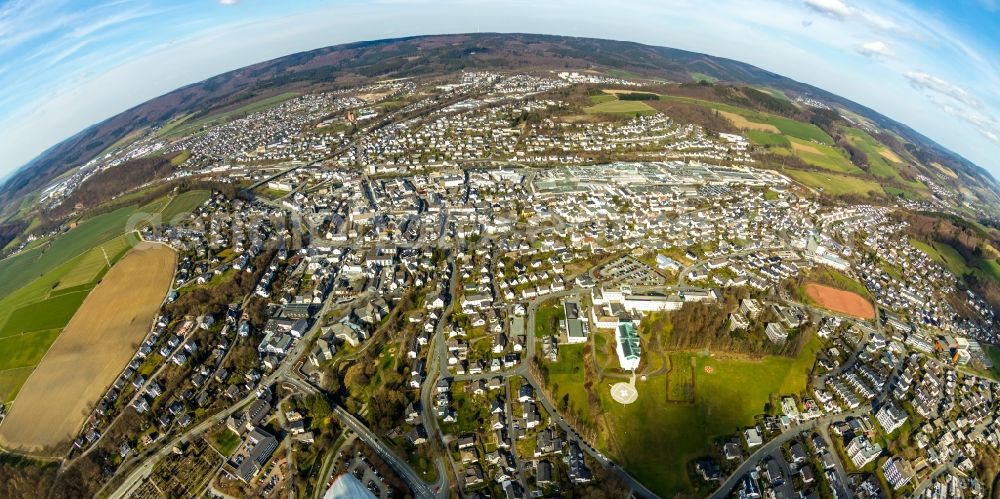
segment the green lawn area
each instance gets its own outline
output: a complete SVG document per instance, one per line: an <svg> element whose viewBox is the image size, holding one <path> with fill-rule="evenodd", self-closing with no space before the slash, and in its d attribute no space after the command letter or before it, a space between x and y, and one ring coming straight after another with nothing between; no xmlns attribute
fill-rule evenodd
<svg viewBox="0 0 1000 499"><path fill-rule="evenodd" d="M985 352L993 364L990 370L999 380L1000 378L1000 347L991 344L983 343L983 345Z"/></svg>
<svg viewBox="0 0 1000 499"><path fill-rule="evenodd" d="M635 477L663 497L672 497L676 494L691 494L693 486L687 475L687 462L705 454L716 438L735 433L754 423L755 415L763 413L770 396L803 392L806 388L807 375L815 359L814 355L821 345L814 339L798 358L769 357L759 361L695 357L695 381L696 401L692 404L667 403L667 384L664 376L656 376L637 382L639 397L635 403L624 407L613 400L604 385L599 388L601 400L610 428L609 442L600 442L603 447ZM714 368L712 375L705 372L706 365Z"/></svg>
<svg viewBox="0 0 1000 499"><path fill-rule="evenodd" d="M648 105L640 101L632 101L612 100L598 103L594 105L583 109L585 113L592 114L627 114L631 115L640 114L653 114L657 111Z"/></svg>
<svg viewBox="0 0 1000 499"><path fill-rule="evenodd" d="M240 436L227 428L225 428L211 435L211 442L222 455L228 457L233 453L240 443Z"/></svg>
<svg viewBox="0 0 1000 499"><path fill-rule="evenodd" d="M667 377L667 394L668 400L675 401L690 401L694 395L694 375L692 367L692 356L684 352L677 352L669 354L670 364L670 370Z"/></svg>
<svg viewBox="0 0 1000 499"><path fill-rule="evenodd" d="M965 259L954 248L947 244L939 242L934 242L930 244L911 238L910 243L916 248L922 251L932 259L941 264L950 271L957 276L961 276L973 270L966 264Z"/></svg>
<svg viewBox="0 0 1000 499"><path fill-rule="evenodd" d="M760 131L750 130L746 132L751 142L755 145L759 145L769 147L790 147L791 144L788 138L783 135Z"/></svg>
<svg viewBox="0 0 1000 499"><path fill-rule="evenodd" d="M457 436L468 433L483 431L488 424L490 419L489 412L489 403L493 398L492 394L477 400L460 390L453 391L454 399L453 401L458 415L456 423L442 423L441 428L446 433Z"/></svg>
<svg viewBox="0 0 1000 499"><path fill-rule="evenodd" d="M560 345L558 362L547 364L548 373L546 384L554 395L554 402L559 411L574 413L583 421L590 425L592 418L588 411L588 396L585 386L584 363L583 352L584 344L577 344L573 345Z"/></svg>
<svg viewBox="0 0 1000 499"><path fill-rule="evenodd" d="M174 219L180 215L186 215L206 201L210 198L211 192L204 190L192 190L180 194L173 198L163 210L161 216L163 223L171 223Z"/></svg>
<svg viewBox="0 0 1000 499"><path fill-rule="evenodd" d="M536 311L535 320L535 326L536 338L540 339L546 335L558 335L560 331L558 329L559 322L565 318L564 312L561 305L557 302L552 305L539 306Z"/></svg>
<svg viewBox="0 0 1000 499"><path fill-rule="evenodd" d="M874 182L855 177L831 173L786 169L785 173L797 181L815 188L822 188L824 192L834 195L851 194L869 195L871 191L878 193L884 192L879 184Z"/></svg>
<svg viewBox="0 0 1000 499"><path fill-rule="evenodd" d="M751 122L766 124L770 124L776 127L782 134L808 141L813 141L829 145L834 143L832 137L821 129L810 123L803 123L791 119L716 102L687 97L660 95L661 100L669 100L699 105L722 111L734 113L744 117Z"/></svg>

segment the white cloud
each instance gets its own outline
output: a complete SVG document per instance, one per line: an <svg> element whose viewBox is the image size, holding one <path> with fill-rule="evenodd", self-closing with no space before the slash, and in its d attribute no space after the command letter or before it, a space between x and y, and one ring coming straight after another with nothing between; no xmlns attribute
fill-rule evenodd
<svg viewBox="0 0 1000 499"><path fill-rule="evenodd" d="M852 15L853 9L840 0L805 0L805 5L819 13L838 18L844 18Z"/></svg>
<svg viewBox="0 0 1000 499"><path fill-rule="evenodd" d="M856 49L859 53L867 57L874 58L882 58L893 57L893 52L885 42L881 41L874 41L860 44Z"/></svg>
<svg viewBox="0 0 1000 499"><path fill-rule="evenodd" d="M237 4L240 0L219 0L219 4L224 5L233 5Z"/></svg>
<svg viewBox="0 0 1000 499"><path fill-rule="evenodd" d="M957 85L948 82L940 78L921 71L909 71L905 75L912 87L919 89L934 92L951 98L958 102L970 107L975 108L979 106L979 102L968 92Z"/></svg>

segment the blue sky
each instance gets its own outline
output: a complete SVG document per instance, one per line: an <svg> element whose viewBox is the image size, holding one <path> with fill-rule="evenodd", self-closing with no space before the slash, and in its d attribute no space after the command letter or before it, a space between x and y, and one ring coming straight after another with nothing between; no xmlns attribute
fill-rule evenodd
<svg viewBox="0 0 1000 499"><path fill-rule="evenodd" d="M983 166L1000 178L1000 0L944 0L903 2L896 0L652 0L626 1L424 0L327 1L257 0L112 0L108 1L0 0L0 173L2 177L52 145L90 125L163 93L232 69L290 53L345 42L410 35L486 31L543 33L618 39L685 49L741 60L845 96L900 121Z"/></svg>

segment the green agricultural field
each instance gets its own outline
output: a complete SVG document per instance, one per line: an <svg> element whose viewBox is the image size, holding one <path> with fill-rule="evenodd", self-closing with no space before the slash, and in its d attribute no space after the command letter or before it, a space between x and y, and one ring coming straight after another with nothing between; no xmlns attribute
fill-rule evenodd
<svg viewBox="0 0 1000 499"><path fill-rule="evenodd" d="M643 76L633 72L621 69L608 69L604 70L605 75L606 74L613 77L627 79L642 79Z"/></svg>
<svg viewBox="0 0 1000 499"><path fill-rule="evenodd" d="M697 72L691 72L690 75L693 81L697 83L704 81L710 83L717 83L718 79L709 75L703 73Z"/></svg>
<svg viewBox="0 0 1000 499"><path fill-rule="evenodd" d="M864 131L851 127L840 127L849 142L867 155L872 174L885 177L894 178L898 180L902 180L897 169L890 164L895 164L883 157L881 153L889 150Z"/></svg>
<svg viewBox="0 0 1000 499"><path fill-rule="evenodd" d="M864 173L861 169L856 166L838 150L830 146L813 142L809 142L794 138L788 139L795 154L804 161L814 166L837 172L848 173Z"/></svg>
<svg viewBox="0 0 1000 499"><path fill-rule="evenodd" d="M783 135L760 131L749 130L747 133L749 140L755 145L770 147L790 147L791 143L788 138Z"/></svg>
<svg viewBox="0 0 1000 499"><path fill-rule="evenodd" d="M34 367L59 335L61 329L49 329L36 331L8 337L0 338L0 350L6 353L0 357L0 372L27 367Z"/></svg>
<svg viewBox="0 0 1000 499"><path fill-rule="evenodd" d="M33 371L34 366L31 366L0 371L0 403L4 404L8 404L13 400L20 389Z"/></svg>
<svg viewBox="0 0 1000 499"><path fill-rule="evenodd" d="M895 180L907 186L911 189L895 189L890 193L894 195L902 194L912 200L922 192L927 192L927 187L920 182L908 180L902 176L899 170L905 166L894 153L866 132L862 130L850 127L840 127L842 131L850 143L866 154L869 164L869 171L874 175Z"/></svg>
<svg viewBox="0 0 1000 499"><path fill-rule="evenodd" d="M995 282L1000 283L1000 261L996 260L983 260L980 265L980 269L987 275L992 278Z"/></svg>
<svg viewBox="0 0 1000 499"><path fill-rule="evenodd" d="M33 332L0 338L0 403L7 403L13 400L34 369L57 338L62 329L52 329Z"/></svg>
<svg viewBox="0 0 1000 499"><path fill-rule="evenodd" d="M62 259L48 256L64 254L77 249L86 241L92 241L112 232L107 228L119 223L124 224L121 213L111 212L112 217L87 221L59 237L43 251L41 247L26 253L34 258L28 259L15 257L2 262L17 279L27 279L31 274L26 274L18 265L31 267L31 273L42 272L38 277L14 288L10 282L0 281L0 285L13 287L0 300L0 398L5 402L11 401L81 304L87 295L108 268L100 247L104 248L112 264L128 251L126 236L120 236L88 248L80 254L57 264ZM125 213L135 212L135 208L128 208Z"/></svg>
<svg viewBox="0 0 1000 499"><path fill-rule="evenodd" d="M784 92L778 89L770 87L753 87L755 89L771 95L772 96L780 100L782 100L799 107L796 103L791 100Z"/></svg>
<svg viewBox="0 0 1000 499"><path fill-rule="evenodd" d="M653 114L657 111L648 105L640 101L631 101L614 100L610 101L602 102L592 106L584 108L584 112L590 114L625 114L629 115L642 114Z"/></svg>
<svg viewBox="0 0 1000 499"><path fill-rule="evenodd" d="M661 95L661 100L668 100L699 105L713 109L737 114L754 123L769 124L777 128L782 134L808 141L813 141L828 145L832 145L834 141L827 133L813 124L799 122L791 119L716 102L693 98L665 95Z"/></svg>
<svg viewBox="0 0 1000 499"><path fill-rule="evenodd" d="M5 276L0 281L0 298L6 296L56 267L106 241L125 233L129 219L136 211L136 206L129 206L85 220L72 229L56 238L46 246L38 247L0 261L0 275Z"/></svg>
<svg viewBox="0 0 1000 499"><path fill-rule="evenodd" d="M860 178L830 173L788 169L783 172L797 181L814 188L822 188L824 192L834 195L852 194L867 195L872 191L880 194L884 192L879 184Z"/></svg>
<svg viewBox="0 0 1000 499"><path fill-rule="evenodd" d="M602 93L604 94L599 94L588 96L592 104L598 104L617 100L617 98L614 94L610 94Z"/></svg>
<svg viewBox="0 0 1000 499"><path fill-rule="evenodd" d="M90 290L88 286L88 289L73 290L56 295L44 300L26 305L11 312L7 319L0 328L0 339L36 331L60 328L66 324L81 304Z"/></svg>
<svg viewBox="0 0 1000 499"><path fill-rule="evenodd" d="M190 158L190 151L184 149L170 160L171 166L177 167L182 164Z"/></svg>
<svg viewBox="0 0 1000 499"><path fill-rule="evenodd" d="M123 255L129 248L129 242L125 236L119 236L92 249L84 255L81 259L73 260L77 262L66 274L61 277L53 289L60 290L88 284L97 280L100 275L108 269L107 261L115 261Z"/></svg>
<svg viewBox="0 0 1000 499"><path fill-rule="evenodd" d="M639 480L663 497L672 497L676 494L691 494L694 488L687 474L687 465L691 460L704 455L716 438L736 433L754 423L754 417L762 413L771 396L799 393L806 389L807 376L812 367L815 353L821 346L815 338L798 358L769 357L759 361L696 357L694 370L695 402L691 404L668 403L666 376L654 376L638 382L639 399L627 407L614 402L605 386L598 388L609 432L601 446ZM705 372L705 366L712 367L712 375Z"/></svg>
<svg viewBox="0 0 1000 499"><path fill-rule="evenodd" d="M211 192L204 190L191 190L178 195L171 200L161 213L161 218L164 223L171 223L178 215L185 215L189 213L206 201L211 197Z"/></svg>
<svg viewBox="0 0 1000 499"><path fill-rule="evenodd" d="M901 197L912 200L919 200L927 198L918 192L912 190L900 188L893 186L885 186L884 189L886 193L892 196L897 197Z"/></svg>

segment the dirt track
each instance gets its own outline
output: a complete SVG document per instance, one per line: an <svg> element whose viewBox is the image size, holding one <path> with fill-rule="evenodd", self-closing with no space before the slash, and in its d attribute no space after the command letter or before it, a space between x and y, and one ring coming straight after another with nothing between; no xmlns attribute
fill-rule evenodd
<svg viewBox="0 0 1000 499"><path fill-rule="evenodd" d="M165 246L142 243L114 265L88 296L22 388L7 417L0 426L0 447L35 454L47 454L74 438L97 401L124 368L149 330L168 289L176 263L175 252Z"/></svg>
<svg viewBox="0 0 1000 499"><path fill-rule="evenodd" d="M837 312L864 319L873 319L875 316L875 311L871 304L863 297L855 293L817 284L811 283L805 286L805 291L807 295L821 307Z"/></svg>

